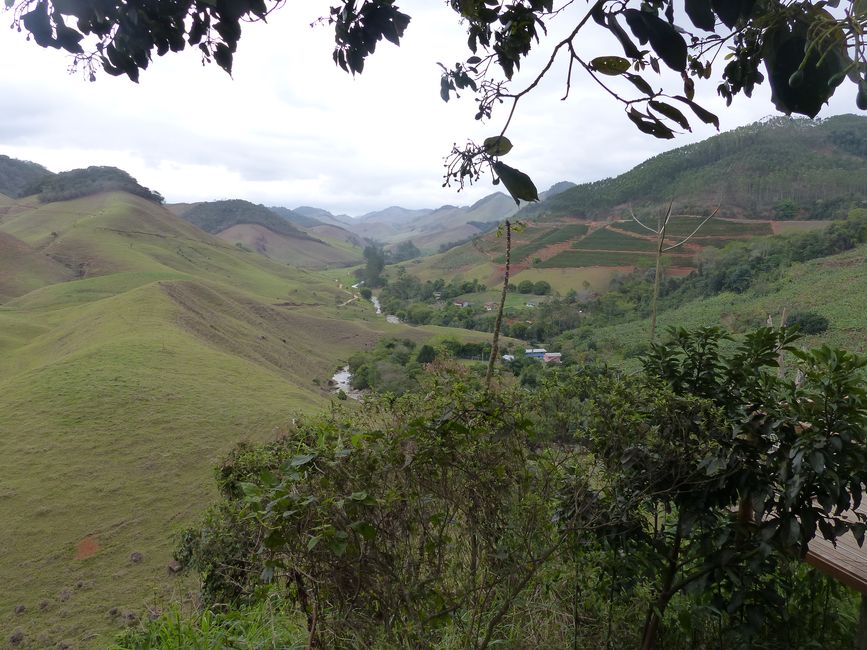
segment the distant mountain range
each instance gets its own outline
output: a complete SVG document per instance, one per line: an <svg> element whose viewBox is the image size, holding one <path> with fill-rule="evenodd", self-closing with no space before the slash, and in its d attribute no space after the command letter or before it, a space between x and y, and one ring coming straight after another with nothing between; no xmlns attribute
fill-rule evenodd
<svg viewBox="0 0 867 650"><path fill-rule="evenodd" d="M357 218L333 214L318 208L300 207L290 211L285 208L272 208L276 213L313 233L311 219L350 231L363 240L382 242L389 247L408 240L424 252L432 253L469 240L488 231L517 212L519 208L509 196L501 192L495 192L468 206L445 205L434 209L412 209L396 206L367 213ZM564 181L556 184L541 195L548 198L573 187L574 183Z"/></svg>
<svg viewBox="0 0 867 650"><path fill-rule="evenodd" d="M281 262L316 268L360 263L362 248L373 240L389 248L409 240L424 253L436 253L478 237L513 215L528 221L556 220L565 217L590 220L616 220L629 216L630 209L647 213L674 200L680 213L701 213L719 207L719 216L733 218L800 219L827 219L844 215L849 208L867 199L867 117L844 115L821 120L772 118L658 155L619 176L579 185L563 180L540 194L541 202L517 207L507 195L498 191L468 206L445 205L438 208L415 209L393 206L354 218L311 206L269 208L241 200L169 205L170 210L206 230L242 247L250 248ZM142 187L122 170L104 167L54 174L38 164L0 156L0 193L15 198L38 192L43 202L120 189L158 202L160 195Z"/></svg>

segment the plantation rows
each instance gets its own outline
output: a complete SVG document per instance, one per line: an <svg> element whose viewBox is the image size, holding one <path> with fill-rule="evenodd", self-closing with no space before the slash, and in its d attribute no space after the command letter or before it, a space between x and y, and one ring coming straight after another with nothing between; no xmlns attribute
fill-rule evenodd
<svg viewBox="0 0 867 650"><path fill-rule="evenodd" d="M727 236L729 237L771 235L772 231L770 223L764 222L738 220L709 219L695 235L704 237ZM701 217L678 216L671 218L666 229L666 234L675 237L684 237L690 235L701 222ZM618 229L645 235L653 234L634 221L623 221L612 224ZM651 222L650 227L656 227Z"/></svg>
<svg viewBox="0 0 867 650"><path fill-rule="evenodd" d="M651 268L655 263L655 255L651 253L646 253L622 251L602 251L568 250L560 253L551 258L540 263L537 267L544 268L562 268L588 266L635 266L641 268ZM667 266L696 267L696 260L691 256L681 256L663 255L663 264Z"/></svg>
<svg viewBox="0 0 867 650"><path fill-rule="evenodd" d="M575 223L553 229L527 243L514 247L512 251L512 261L520 261L525 259L534 253L548 246L568 241L584 235L588 229L588 225L581 223ZM505 256L500 256L494 260L498 263L505 263Z"/></svg>

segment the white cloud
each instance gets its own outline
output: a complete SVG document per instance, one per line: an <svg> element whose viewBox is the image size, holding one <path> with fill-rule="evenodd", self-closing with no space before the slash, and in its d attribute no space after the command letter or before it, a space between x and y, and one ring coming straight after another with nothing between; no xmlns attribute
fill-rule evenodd
<svg viewBox="0 0 867 650"><path fill-rule="evenodd" d="M203 67L196 50L156 59L138 84L101 74L95 84L67 72L68 59L61 53L25 42L23 34L7 31L0 43L0 60L20 62L0 69L0 153L38 162L56 170L99 164L120 166L173 202L238 197L268 204L320 206L333 211L359 214L393 204L430 208L446 203L470 203L495 190L487 181L460 194L441 187L442 162L452 143L498 133L507 110L503 106L488 126L474 121L475 106L470 96L444 104L439 98L439 61L450 64L466 57L465 34L449 7L426 0L406 0L398 4L414 18L399 49L383 41L358 79L345 74L331 62L333 36L327 27L310 27L310 23L326 11L328 3L289 3L269 18L269 24L244 25L232 79L214 65ZM561 101L567 72L562 66L521 103L509 133L515 142L511 163L532 174L541 190L560 180L588 181L620 173L656 153L712 135L716 131L703 125L673 141L659 141L636 132L617 104L587 77L576 74L568 101ZM711 83L700 90L700 100L719 113L724 131L773 113L766 84L752 101L740 98L726 110ZM611 41L595 35L582 44L590 56L617 51ZM845 89L824 114L853 111L854 90ZM526 80L548 56L541 51L525 64L521 77Z"/></svg>

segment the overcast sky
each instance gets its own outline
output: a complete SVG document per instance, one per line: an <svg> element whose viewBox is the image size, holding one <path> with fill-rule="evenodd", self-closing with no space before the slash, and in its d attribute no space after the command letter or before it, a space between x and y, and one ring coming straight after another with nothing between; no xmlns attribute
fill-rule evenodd
<svg viewBox="0 0 867 650"><path fill-rule="evenodd" d="M453 143L497 134L506 116L504 109L485 125L474 121L475 106L470 94L446 104L439 97L440 60L448 65L468 57L465 31L444 1L404 0L397 4L414 18L399 49L383 40L360 77L352 78L332 64L333 34L327 26L310 28L310 23L328 11L326 0L293 0L262 24L244 25L231 78L215 65L203 67L196 49L156 59L137 84L101 73L94 84L67 71L71 59L61 52L40 48L12 29L0 32L0 153L37 162L55 171L94 165L114 165L129 171L143 184L162 193L171 202L242 198L260 203L290 207L312 205L352 216L396 204L411 208L470 203L496 190L487 179L460 194L442 186L443 159ZM560 101L565 85L565 67L560 67L522 103L508 133L516 146L505 161L529 173L542 191L559 180L590 181L621 173L653 155L715 134L715 129L696 123L693 131L664 142L636 132L617 103L585 76L576 75L568 101ZM698 91L696 99L719 115L722 130L730 130L774 113L767 82L750 99L739 97L729 109L716 96L713 80ZM589 56L619 53L617 44L591 24L583 50ZM822 116L856 111L852 84L844 84ZM540 68L541 50L517 75L516 89ZM576 2L572 16L585 5Z"/></svg>

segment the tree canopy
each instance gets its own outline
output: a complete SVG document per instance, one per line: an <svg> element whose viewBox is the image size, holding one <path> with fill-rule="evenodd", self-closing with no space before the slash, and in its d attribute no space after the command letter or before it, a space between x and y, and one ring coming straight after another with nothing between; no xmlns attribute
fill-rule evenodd
<svg viewBox="0 0 867 650"><path fill-rule="evenodd" d="M857 108L867 110L867 61L863 36L867 5L861 0L643 0L599 0L585 5L569 0L558 4L551 0L450 0L446 6L460 15L462 28L467 30L469 57L451 67L442 66L441 97L446 101L459 92L473 92L477 103L476 120L491 119L497 106L503 104L508 113L501 129L483 142L453 147L446 169L445 185L473 183L487 172L517 200L538 200L538 192L528 176L500 160L513 146L505 134L522 97L532 92L560 58L569 62L565 95L578 75L585 75L622 105L627 119L639 130L658 138L673 138L676 131L690 130L690 119L718 126L718 118L695 101L696 84L715 80L718 94L730 102L738 93L750 96L756 85L768 80L776 109L785 114L795 113L815 117L842 83L858 85ZM278 0L194 0L139 2L132 0L5 0L16 28L26 30L38 45L66 50L94 77L99 68L112 75L126 75L135 82L156 55L198 46L205 61L213 61L230 73L245 21L262 20L282 3ZM399 45L411 20L393 0L332 0L334 6L324 6L321 21L334 28L334 62L348 73L359 74L382 38ZM549 52L547 63L521 88L513 88L512 79L533 49ZM592 29L606 31L610 49L607 55L585 58L581 46ZM563 40L552 42L547 31L556 21L572 28ZM664 67L681 75L674 88L661 73Z"/></svg>

